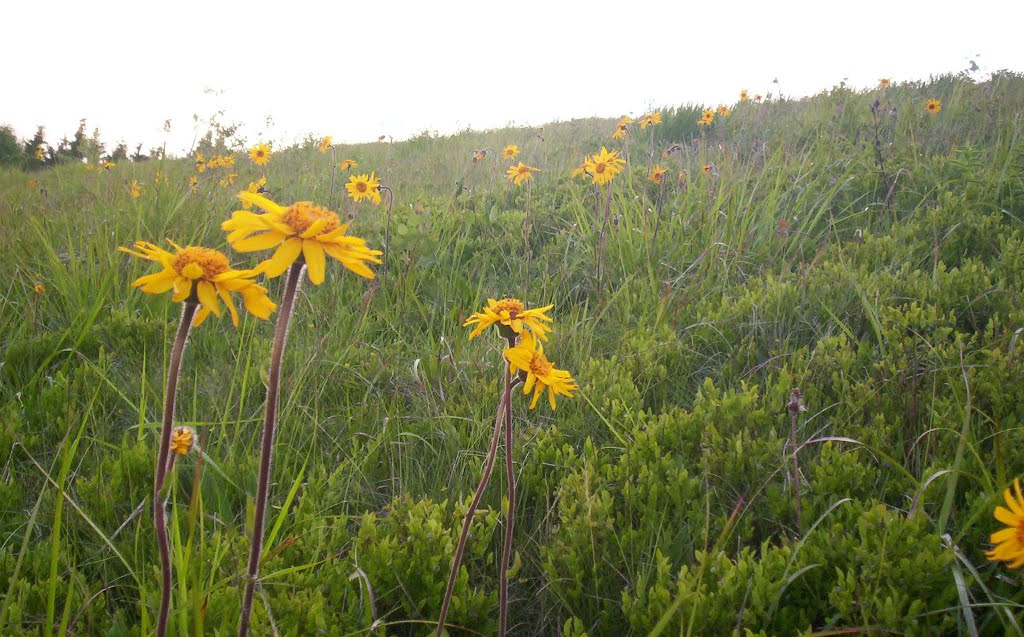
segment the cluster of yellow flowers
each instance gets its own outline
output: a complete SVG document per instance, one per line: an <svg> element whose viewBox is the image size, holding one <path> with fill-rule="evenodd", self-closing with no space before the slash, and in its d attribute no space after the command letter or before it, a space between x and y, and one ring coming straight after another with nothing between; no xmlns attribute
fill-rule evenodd
<svg viewBox="0 0 1024 637"><path fill-rule="evenodd" d="M500 335L508 341L510 346L504 350L504 356L512 373L519 373L524 385L524 395L534 391L529 409L533 409L546 390L551 408L556 410L556 395L572 396L572 392L578 388L569 372L555 368L556 363L548 359L544 352L543 342L552 329L550 324L554 321L546 313L555 306L551 305L529 310L521 300L514 298L504 298L500 300L490 299L482 311L473 313L464 323L464 327L475 326L469 335L470 341L492 325L497 326Z"/></svg>
<svg viewBox="0 0 1024 637"><path fill-rule="evenodd" d="M601 151L594 155L585 157L583 161L572 173L571 177L584 176L589 176L595 185L604 185L609 183L624 169L626 162L619 155L619 151L609 151L602 146Z"/></svg>

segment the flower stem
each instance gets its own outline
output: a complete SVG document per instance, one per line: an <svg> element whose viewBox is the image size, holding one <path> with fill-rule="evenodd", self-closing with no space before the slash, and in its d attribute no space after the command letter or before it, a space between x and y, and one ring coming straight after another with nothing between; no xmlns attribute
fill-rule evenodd
<svg viewBox="0 0 1024 637"><path fill-rule="evenodd" d="M300 285L305 263L300 259L290 266L280 307L272 346L265 413L261 442L262 447L256 498L252 540L250 550L245 590L241 609L238 636L244 637L248 634L249 624L263 543L264 521L268 496L273 445L276 425L281 366L289 326L294 310L294 304Z"/></svg>
<svg viewBox="0 0 1024 637"><path fill-rule="evenodd" d="M335 180L335 175L338 167L337 160L336 150L332 144L331 148L332 154L332 167L330 185L330 192L328 202L328 209L333 210L333 200Z"/></svg>
<svg viewBox="0 0 1024 637"><path fill-rule="evenodd" d="M441 636L465 547L471 523L480 500L489 480L494 464L503 421L510 394L510 374L506 371L506 387L498 407L494 429L489 449L485 458L483 474L470 505L465 515L461 532L453 559L452 566L435 633L436 637ZM504 363L505 367L508 371L508 364Z"/></svg>
<svg viewBox="0 0 1024 637"><path fill-rule="evenodd" d="M381 186L380 190L389 192L389 200L386 219L386 224L384 248L383 270L382 277L382 283L386 281L388 269L388 262L390 251L392 208L394 200L394 194L391 188L387 186Z"/></svg>
<svg viewBox="0 0 1024 637"><path fill-rule="evenodd" d="M505 427L505 453L508 488L508 510L506 516L506 526L501 564L499 575L500 580L499 591L499 637L505 637L507 626L508 604L508 573L515 519L516 497L515 476L513 462L513 439L511 397L511 372L506 364L505 379L505 393L503 397ZM514 342L510 341L510 347L514 347Z"/></svg>
<svg viewBox="0 0 1024 637"><path fill-rule="evenodd" d="M153 503L153 514L161 565L161 597L159 614L155 633L157 637L163 637L166 633L170 607L172 584L171 564L166 522L165 502L162 493L168 470L168 459L175 411L177 384L187 339L198 305L196 299L190 298L183 303L182 313L172 349L168 369L160 442L155 468Z"/></svg>

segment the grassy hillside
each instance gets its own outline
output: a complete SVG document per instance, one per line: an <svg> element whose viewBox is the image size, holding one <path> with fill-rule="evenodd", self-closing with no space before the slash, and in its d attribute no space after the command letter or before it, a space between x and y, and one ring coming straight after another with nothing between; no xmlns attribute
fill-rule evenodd
<svg viewBox="0 0 1024 637"><path fill-rule="evenodd" d="M356 173L375 171L395 193L387 275L368 282L330 261L325 284L302 286L286 352L267 541L252 624L256 635L432 635L462 519L482 470L501 387L502 343L491 331L470 342L462 322L491 298L515 296L534 306L555 305L547 352L581 387L553 410L520 396L513 403L518 500L510 614L513 635L1023 634L1024 594L1020 572L985 559L1003 490L1024 473L1024 372L1019 335L1024 325L1024 77L1006 73L980 84L952 76L864 92L839 87L809 99L739 103L708 127L697 126L703 106L662 109L663 123L613 141L616 118L341 147L322 155L315 146L275 150L265 172L273 200L329 202L373 248L385 246L387 207L348 201L339 172L331 198L333 160L356 159ZM235 193L263 174L240 151L235 166L196 172L192 158L0 173L2 292L0 296L0 634L152 635L161 584L150 502L167 363L181 309L165 295L145 296L129 284L154 268L115 249L140 239L219 247L240 267L253 267L261 256L231 252L219 225L238 207ZM202 450L178 461L171 479L170 530L175 581L170 635L235 633L252 522L272 323L245 316L238 328L212 317L192 332L182 369L177 422L197 428ZM505 478L499 467L481 503L448 620L453 634L495 634ZM569 173L600 146L623 149L630 162L607 191ZM523 162L540 169L529 187L509 184L500 150L517 143ZM662 185L646 179L654 164L669 168ZM788 411L792 389L799 388L806 411ZM941 100L941 112L926 112L928 99ZM266 282L278 299L283 278ZM473 150L496 150L474 163Z"/></svg>

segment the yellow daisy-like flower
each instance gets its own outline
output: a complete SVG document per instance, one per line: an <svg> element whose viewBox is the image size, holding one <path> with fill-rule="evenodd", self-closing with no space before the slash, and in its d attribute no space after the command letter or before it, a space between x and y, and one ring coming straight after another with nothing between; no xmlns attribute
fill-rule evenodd
<svg viewBox="0 0 1024 637"><path fill-rule="evenodd" d="M111 170L112 168L116 167L116 163L108 161L106 161L102 163L102 168L107 171Z"/></svg>
<svg viewBox="0 0 1024 637"><path fill-rule="evenodd" d="M235 154L230 154L220 158L220 165L224 167L232 167L235 163Z"/></svg>
<svg viewBox="0 0 1024 637"><path fill-rule="evenodd" d="M259 193L263 191L263 187L267 184L267 179L265 176L254 182L250 182L246 189L247 192L252 193ZM243 202L243 209L248 210L253 207L251 203Z"/></svg>
<svg viewBox="0 0 1024 637"><path fill-rule="evenodd" d="M375 172L371 171L369 175L365 174L359 175L350 175L349 182L345 186L348 194L356 203L367 197L375 206L381 204L380 183L379 178L375 176Z"/></svg>
<svg viewBox="0 0 1024 637"><path fill-rule="evenodd" d="M473 152L472 160L474 164L480 162L481 162L485 159L487 154L487 149L482 150L474 151Z"/></svg>
<svg viewBox="0 0 1024 637"><path fill-rule="evenodd" d="M253 164L260 166L263 166L270 162L271 148L266 144L261 142L249 150L249 157Z"/></svg>
<svg viewBox="0 0 1024 637"><path fill-rule="evenodd" d="M878 87L881 88L889 88L891 85L891 80L888 78L880 78L879 81Z"/></svg>
<svg viewBox="0 0 1024 637"><path fill-rule="evenodd" d="M927 112L933 114L938 113L941 109L941 101L936 99L929 99L926 104L926 108Z"/></svg>
<svg viewBox="0 0 1024 637"><path fill-rule="evenodd" d="M44 161L46 157L46 148L42 145L38 145L35 151L35 159L39 161Z"/></svg>
<svg viewBox="0 0 1024 637"><path fill-rule="evenodd" d="M526 165L522 161L516 166L512 166L507 169L507 177L509 181L513 182L516 186L520 185L524 182L529 182L532 178L532 172L540 172L540 169Z"/></svg>
<svg viewBox="0 0 1024 637"><path fill-rule="evenodd" d="M227 305L234 325L238 325L239 318L230 296L231 291L239 293L247 310L261 319L267 319L277 306L267 297L267 289L255 282L256 271L232 269L226 256L219 251L203 247L189 246L183 248L170 241L176 253L168 252L149 242L137 241L134 245L135 250L119 246L118 250L163 265L163 271L136 279L131 285L148 294L159 294L173 290L172 301L183 302L194 294L201 306L195 317L193 325L199 326L211 312L219 317L222 313L218 297Z"/></svg>
<svg viewBox="0 0 1024 637"><path fill-rule="evenodd" d="M608 152L604 146L599 153L586 159L586 170L592 177L594 184L603 185L611 182L614 177L623 170L626 161L620 158L617 151Z"/></svg>
<svg viewBox="0 0 1024 637"><path fill-rule="evenodd" d="M358 166L358 164L355 160L351 159L346 159L340 162L338 166L340 171L345 171L349 170Z"/></svg>
<svg viewBox="0 0 1024 637"><path fill-rule="evenodd" d="M226 187L233 185L234 181L238 175L235 173L230 173L220 180L219 181L219 185Z"/></svg>
<svg viewBox="0 0 1024 637"><path fill-rule="evenodd" d="M325 136L321 141L319 145L318 149L321 154L326 154L327 150L331 148L332 144L332 136Z"/></svg>
<svg viewBox="0 0 1024 637"><path fill-rule="evenodd" d="M33 179L29 179L27 183L28 187L32 189L34 189L38 187L39 183L37 180Z"/></svg>
<svg viewBox="0 0 1024 637"><path fill-rule="evenodd" d="M628 127L625 125L618 125L616 130L611 137L616 140L621 140L625 138L628 133Z"/></svg>
<svg viewBox="0 0 1024 637"><path fill-rule="evenodd" d="M523 334L525 327L535 333L539 339L546 340L546 335L552 328L544 323L551 323L552 319L545 314L553 305L527 310L524 303L520 300L515 298L504 298L500 300L489 299L487 304L481 312L474 313L464 322L463 327L476 326L469 335L470 340L481 334L485 329L495 324L504 326L516 334Z"/></svg>
<svg viewBox="0 0 1024 637"><path fill-rule="evenodd" d="M36 283L34 287L34 290L37 295L41 295L45 293L46 289L44 285L40 283Z"/></svg>
<svg viewBox="0 0 1024 637"><path fill-rule="evenodd" d="M325 254L335 258L351 271L366 278L374 278L374 274L364 262L382 263L377 257L384 253L367 248L365 239L344 235L349 224L341 224L336 213L308 202L297 202L287 207L281 206L259 194L240 191L238 198L263 210L264 215L238 209L221 227L230 233L227 238L235 250L242 252L264 250L277 246L275 253L254 270L272 278L282 275L291 264L303 257L309 269L309 280L318 286L324 281L326 263Z"/></svg>
<svg viewBox="0 0 1024 637"><path fill-rule="evenodd" d="M218 155L214 155L207 161L207 167L212 168L217 168L221 166L221 157Z"/></svg>
<svg viewBox="0 0 1024 637"><path fill-rule="evenodd" d="M703 173L708 174L712 173L713 169L713 165L711 164L705 164L703 168Z"/></svg>
<svg viewBox="0 0 1024 637"><path fill-rule="evenodd" d="M621 127L626 126L633 123L634 121L630 116L624 116L620 118L617 124L617 127ZM659 117L660 119L660 114Z"/></svg>
<svg viewBox="0 0 1024 637"><path fill-rule="evenodd" d="M717 108L717 114L722 117L727 117L731 114L731 110L728 106L724 105L719 105Z"/></svg>
<svg viewBox="0 0 1024 637"><path fill-rule="evenodd" d="M639 121L641 129L645 129L649 126L657 125L661 123L661 119L660 112L656 112L645 115Z"/></svg>
<svg viewBox="0 0 1024 637"><path fill-rule="evenodd" d="M129 186L129 190L132 198L137 199L141 196L141 187L137 180L133 180Z"/></svg>
<svg viewBox="0 0 1024 637"><path fill-rule="evenodd" d="M664 176L668 172L668 168L662 168L657 163L648 178L650 182L657 184L661 184Z"/></svg>
<svg viewBox="0 0 1024 637"><path fill-rule="evenodd" d="M513 144L510 144L505 147L503 151L503 156L507 159L513 159L520 153L518 146Z"/></svg>
<svg viewBox="0 0 1024 637"><path fill-rule="evenodd" d="M748 101L749 98L748 93L746 89L742 89L740 93L740 102L743 102Z"/></svg>
<svg viewBox="0 0 1024 637"><path fill-rule="evenodd" d="M188 187L191 192L196 192L197 190L198 179L195 175L191 175L188 182Z"/></svg>
<svg viewBox="0 0 1024 637"><path fill-rule="evenodd" d="M204 157L201 153L197 153L194 164L196 170L200 173L204 173L207 167L207 164Z"/></svg>
<svg viewBox="0 0 1024 637"><path fill-rule="evenodd" d="M172 430L170 446L170 451L180 456L186 456L194 447L195 437L195 433L192 428L185 426L179 426Z"/></svg>
<svg viewBox="0 0 1024 637"><path fill-rule="evenodd" d="M1024 566L1024 497L1022 493L1019 479L1014 479L1012 492L1009 488L1004 491L1004 498L1008 508L997 506L994 511L994 517L1008 527L991 534L990 539L991 543L995 545L993 549L987 552L986 556L989 561L1004 561L1009 562L1008 567L1015 569Z"/></svg>
<svg viewBox="0 0 1024 637"><path fill-rule="evenodd" d="M577 168L573 170L571 174L571 178L580 177L584 177L591 176L587 169L587 163L590 158L586 156L583 161Z"/></svg>
<svg viewBox="0 0 1024 637"><path fill-rule="evenodd" d="M519 344L504 351L505 358L509 361L511 372L522 370L527 376L524 386L524 395L534 390L533 398L530 405L530 410L535 407L541 395L547 390L549 402L552 410L556 409L555 396L559 394L572 398L572 391L578 388L568 371L556 369L555 364L544 355L543 344L535 339L530 332L523 332Z"/></svg>
<svg viewBox="0 0 1024 637"><path fill-rule="evenodd" d="M713 123L715 116L715 111L710 109L706 109L702 111L701 119L697 123L702 126L707 126Z"/></svg>

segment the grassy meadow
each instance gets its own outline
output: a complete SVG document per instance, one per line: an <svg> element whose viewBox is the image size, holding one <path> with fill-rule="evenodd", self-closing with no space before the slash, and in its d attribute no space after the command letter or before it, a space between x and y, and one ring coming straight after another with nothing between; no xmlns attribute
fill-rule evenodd
<svg viewBox="0 0 1024 637"><path fill-rule="evenodd" d="M236 152L236 165L196 172L193 157L119 163L108 170L72 162L41 170L0 169L0 344L0 635L152 635L161 589L152 514L153 471L170 350L182 308L166 295L144 295L129 284L154 268L117 250L138 240L218 248L239 268L252 267L266 255L232 252L219 225L240 207L235 194L265 174L271 200L318 202L353 220L349 231L388 255L371 282L328 260L325 284L301 286L285 356L266 536L252 621L254 635L432 635L464 515L482 472L503 376L502 342L492 330L471 341L462 323L492 298L517 297L535 308L553 303L554 326L544 351L580 385L553 410L516 392L512 403L517 502L509 614L511 635L1024 635L1024 581L1019 570L985 559L1005 489L1024 473L1024 119L1024 76L1002 72L981 83L960 75L863 91L837 87L810 98L739 102L701 127L702 104L660 109L662 123L612 140L618 116L550 124L319 149L316 141L274 152L263 170L229 137L202 150L206 155ZM178 390L177 423L196 428L200 450L178 460L169 479L168 525L174 573L169 635L232 635L237 626L253 517L273 323L243 313L239 327L212 316L190 334ZM476 513L447 621L450 636L496 634L505 475L500 460ZM603 146L620 150L629 163L606 189L570 173ZM347 176L373 170L395 194L389 231L387 208L346 198ZM518 144L519 160L540 170L526 186L509 183L502 148ZM345 158L359 163L333 180L331 166ZM647 179L655 165L669 169L659 185ZM265 282L275 300L285 280Z"/></svg>

